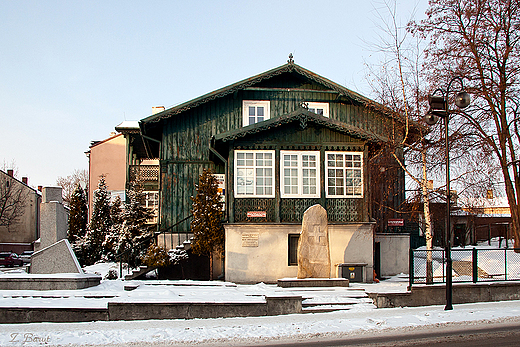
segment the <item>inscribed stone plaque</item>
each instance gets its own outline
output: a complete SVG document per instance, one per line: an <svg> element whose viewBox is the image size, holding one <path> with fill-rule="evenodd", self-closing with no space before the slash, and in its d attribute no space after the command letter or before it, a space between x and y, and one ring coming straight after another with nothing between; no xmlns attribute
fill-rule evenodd
<svg viewBox="0 0 520 347"><path fill-rule="evenodd" d="M258 241L259 237L259 233L242 233L242 247L258 247L259 245Z"/></svg>
<svg viewBox="0 0 520 347"><path fill-rule="evenodd" d="M302 228L298 244L298 278L330 278L330 256L328 231L327 212L321 205L314 205L307 209L303 215Z"/></svg>

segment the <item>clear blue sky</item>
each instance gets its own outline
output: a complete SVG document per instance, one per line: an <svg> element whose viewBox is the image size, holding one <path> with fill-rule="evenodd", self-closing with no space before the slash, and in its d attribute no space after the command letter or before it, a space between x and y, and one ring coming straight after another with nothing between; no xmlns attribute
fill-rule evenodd
<svg viewBox="0 0 520 347"><path fill-rule="evenodd" d="M150 115L152 106L163 105L167 108L227 85L286 63L288 55L291 51L297 64L369 97L370 91L366 82L364 63L374 61L368 43L377 41L376 14L374 10L382 5L378 1L52 1L0 1L0 163L15 161L20 176L28 176L30 186L55 185L57 176L68 176L75 169L88 169L86 154L91 140L101 140L107 137L117 124L125 120L138 120ZM405 21L417 4L417 0L398 1L399 14ZM421 0L416 8L418 19L423 17L428 1Z"/></svg>

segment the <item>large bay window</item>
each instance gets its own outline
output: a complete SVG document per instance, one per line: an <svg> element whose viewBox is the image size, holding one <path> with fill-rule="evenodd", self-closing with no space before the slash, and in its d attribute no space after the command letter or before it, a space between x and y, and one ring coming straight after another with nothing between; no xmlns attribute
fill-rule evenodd
<svg viewBox="0 0 520 347"><path fill-rule="evenodd" d="M243 126L247 126L270 119L270 101L248 100L243 100Z"/></svg>
<svg viewBox="0 0 520 347"><path fill-rule="evenodd" d="M363 198L363 152L325 151L325 159L320 159L320 151L308 151L280 150L279 182L280 198L319 198L321 194L320 183L322 177L320 173L321 160L324 160L325 194L327 198ZM275 198L275 171L275 150L236 150L234 161L234 197L239 198Z"/></svg>
<svg viewBox="0 0 520 347"><path fill-rule="evenodd" d="M274 162L275 156L274 151L270 150L235 150L235 197L274 197Z"/></svg>
<svg viewBox="0 0 520 347"><path fill-rule="evenodd" d="M319 152L311 151L280 151L281 159L281 176L281 198L315 198L320 196L319 181L319 169L320 165Z"/></svg>
<svg viewBox="0 0 520 347"><path fill-rule="evenodd" d="M326 160L325 164L326 168L326 196L332 198L342 198L363 197L363 167L362 163L363 157L361 152L326 152Z"/></svg>

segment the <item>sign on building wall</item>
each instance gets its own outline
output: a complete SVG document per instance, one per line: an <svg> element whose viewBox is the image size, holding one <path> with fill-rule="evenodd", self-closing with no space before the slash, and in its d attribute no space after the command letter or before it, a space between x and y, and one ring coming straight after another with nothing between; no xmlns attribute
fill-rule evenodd
<svg viewBox="0 0 520 347"><path fill-rule="evenodd" d="M247 213L247 217L250 218L266 218L266 211L248 211Z"/></svg>
<svg viewBox="0 0 520 347"><path fill-rule="evenodd" d="M259 241L258 243L259 237L259 233L242 233L241 238L242 236L242 247L258 247L259 245Z"/></svg>
<svg viewBox="0 0 520 347"><path fill-rule="evenodd" d="M391 227L400 227L404 226L404 219L388 219L388 226Z"/></svg>

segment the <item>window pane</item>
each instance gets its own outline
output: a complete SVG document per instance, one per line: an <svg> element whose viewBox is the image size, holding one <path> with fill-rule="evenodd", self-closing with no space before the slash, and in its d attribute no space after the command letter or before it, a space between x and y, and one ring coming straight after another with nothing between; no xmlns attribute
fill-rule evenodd
<svg viewBox="0 0 520 347"><path fill-rule="evenodd" d="M252 115L254 119L254 116L256 116L255 111L255 107L253 106L249 106L249 114L250 118Z"/></svg>
<svg viewBox="0 0 520 347"><path fill-rule="evenodd" d="M257 107L257 116L260 117L264 117L264 108L262 105L261 107Z"/></svg>

